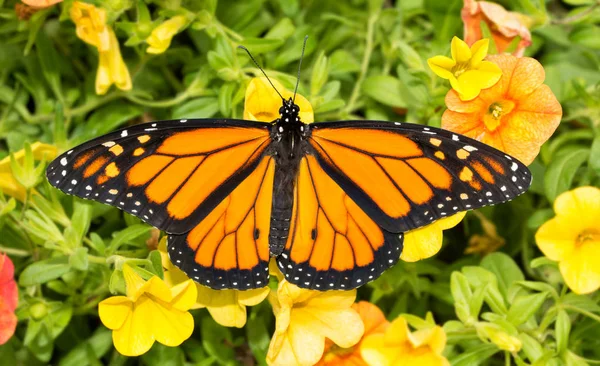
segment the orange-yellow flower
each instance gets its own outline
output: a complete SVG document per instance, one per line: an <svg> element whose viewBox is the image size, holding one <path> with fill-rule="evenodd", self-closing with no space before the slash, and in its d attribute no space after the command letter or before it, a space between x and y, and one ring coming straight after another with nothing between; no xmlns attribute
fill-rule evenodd
<svg viewBox="0 0 600 366"><path fill-rule="evenodd" d="M485 1L465 0L461 15L464 25L464 36L467 44L472 45L483 37L481 23L484 22L490 31L498 53L503 53L513 41L518 36L520 39L513 55L521 57L528 46L532 43L531 38L531 34L525 23L527 17L519 13L509 12L500 5L495 3Z"/></svg>
<svg viewBox="0 0 600 366"><path fill-rule="evenodd" d="M363 359L360 350L362 342L365 338L373 334L383 334L390 324L385 317L384 313L375 305L365 301L361 301L352 305L352 308L358 312L364 324L364 334L360 342L349 348L342 348L336 345L327 338L325 348L325 352L322 358L317 364L319 366L367 366L367 364Z"/></svg>
<svg viewBox="0 0 600 366"><path fill-rule="evenodd" d="M11 168L10 155L1 160L0 161L0 191L7 195L14 197L20 201L24 201L27 195L27 189L16 180ZM34 142L31 146L32 153L35 160L44 160L49 161L56 157L57 153L57 147L39 142ZM12 154L14 158L17 162L22 162L25 158L25 149L22 149Z"/></svg>
<svg viewBox="0 0 600 366"><path fill-rule="evenodd" d="M497 83L501 76L501 70L494 63L484 60L488 52L489 40L485 39L478 41L470 47L463 41L457 37L453 37L451 44L451 54L452 58L440 55L432 57L427 60L429 66L436 75L449 80L452 87L458 94L461 100L471 100L478 96L482 89L487 89Z"/></svg>
<svg viewBox="0 0 600 366"><path fill-rule="evenodd" d="M267 356L267 362L271 365L312 365L318 362L323 355L326 337L342 348L348 348L356 344L361 338L364 332L364 326L360 316L352 307L356 294L356 290L346 291L331 291L323 292L302 289L282 279L275 294L271 293L269 297L276 319L276 328L270 344Z"/></svg>
<svg viewBox="0 0 600 366"><path fill-rule="evenodd" d="M85 42L97 48L99 53L99 64L97 72L95 85L96 93L101 95L106 93L113 83L121 90L131 90L132 84L129 72L122 58L118 41L112 28L106 25L106 14L105 10L83 2L75 1L71 7L70 16L76 26L76 35Z"/></svg>
<svg viewBox="0 0 600 366"><path fill-rule="evenodd" d="M40 9L52 6L63 1L64 0L21 0L24 4L28 5L34 8Z"/></svg>
<svg viewBox="0 0 600 366"><path fill-rule="evenodd" d="M15 312L18 302L18 289L14 277L14 266L10 258L4 254L0 254L0 345L4 344L11 338L15 331L17 323L17 319Z"/></svg>
<svg viewBox="0 0 600 366"><path fill-rule="evenodd" d="M441 248L443 240L443 231L452 228L462 221L467 212L460 212L455 215L438 220L430 224L418 229L412 230L406 233L404 237L404 246L400 257L403 261L412 262L428 258L436 254Z"/></svg>
<svg viewBox="0 0 600 366"><path fill-rule="evenodd" d="M600 248L600 188L589 187L580 187L564 193L557 197L554 203L554 209L556 216L545 223L539 228L535 236L538 247L549 259L559 262L559 269L568 287L576 293L581 294L590 293L600 288L600 258L597 253Z"/></svg>
<svg viewBox="0 0 600 366"><path fill-rule="evenodd" d="M279 109L282 105L282 101L277 93L269 83L265 77L259 77L251 80L246 90L245 96L244 115L244 119L256 121L271 122L279 118ZM299 117L303 123L310 123L314 122L314 114L312 106L308 100L300 94L296 94L295 102L300 109ZM288 99L293 96L293 92L286 89L283 85L273 78L270 78L274 85L284 98Z"/></svg>
<svg viewBox="0 0 600 366"><path fill-rule="evenodd" d="M446 336L444 330L438 326L420 329L414 332L409 331L407 320L401 316L392 322L385 333L372 335L363 340L361 347L361 353L363 358L369 365L388 366L411 366L415 365L424 366L443 366L450 365L448 361L442 354L446 344Z"/></svg>
<svg viewBox="0 0 600 366"><path fill-rule="evenodd" d="M243 291L230 289L226 290L215 290L195 283L197 290L197 297L192 309L206 308L215 321L222 326L242 328L246 324L247 318L247 314L246 307L256 305L263 301L269 293L269 287L255 289ZM164 280L168 285L173 286L189 280L185 273L171 263L168 256L166 246L166 236L159 244L158 249L161 255L162 263L164 270Z"/></svg>
<svg viewBox="0 0 600 366"><path fill-rule="evenodd" d="M460 100L457 93L451 89L446 96L446 104L448 108L442 116L442 128L476 139L514 156L526 165L530 164L538 154L541 146L555 131L562 117L562 108L549 87L543 83L545 75L542 65L534 59L526 57L520 58L506 54L489 56L487 59L499 65L503 75L499 82L491 88L483 90L477 98L467 102Z"/></svg>
<svg viewBox="0 0 600 366"><path fill-rule="evenodd" d="M99 305L99 316L104 325L113 331L112 336L115 348L122 354L128 356L135 356L143 354L151 348L155 341L168 346L177 346L191 336L194 326L193 316L188 311L193 305L197 296L196 288L192 281L188 280L170 288L163 280L156 276L144 281L127 263L123 267L123 273L126 283L127 296L116 296L103 300Z"/></svg>

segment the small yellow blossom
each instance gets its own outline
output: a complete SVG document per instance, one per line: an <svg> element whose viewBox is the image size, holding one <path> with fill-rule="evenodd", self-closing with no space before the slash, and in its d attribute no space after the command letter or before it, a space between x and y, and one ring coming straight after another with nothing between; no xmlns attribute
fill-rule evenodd
<svg viewBox="0 0 600 366"><path fill-rule="evenodd" d="M106 93L113 83L121 90L131 90L132 84L129 72L122 58L118 41L112 28L106 25L106 13L104 9L98 8L91 4L75 1L71 7L70 16L76 26L76 35L85 42L97 48L99 53L99 66L97 72L95 88L97 94L101 95Z"/></svg>
<svg viewBox="0 0 600 366"><path fill-rule="evenodd" d="M165 21L152 30L152 32L146 40L149 46L146 51L147 53L156 54L163 53L170 46L172 38L188 24L188 19L182 15L177 15Z"/></svg>
<svg viewBox="0 0 600 366"><path fill-rule="evenodd" d="M535 239L540 250L550 259L559 262L559 269L568 287L576 293L585 294L595 291L600 287L600 257L598 253L600 246L600 188L587 186L577 188L559 195L554 202L554 209L556 216L545 223L538 229Z"/></svg>
<svg viewBox="0 0 600 366"><path fill-rule="evenodd" d="M392 322L384 334L375 334L370 336L363 340L361 347L361 353L363 358L369 365L386 366L411 366L415 365L424 366L443 366L450 365L447 359L441 355L446 345L446 335L443 329L439 326L435 326L411 332L405 318L401 316Z"/></svg>
<svg viewBox="0 0 600 366"><path fill-rule="evenodd" d="M206 308L217 323L223 326L240 328L244 326L247 320L247 314L246 307L256 305L263 301L267 296L269 292L269 287L255 289L243 291L237 290L215 290L196 283L197 297L192 309ZM158 249L161 255L165 281L168 285L173 286L183 282L189 280L185 273L171 263L167 254L166 241L166 236L159 244Z"/></svg>
<svg viewBox="0 0 600 366"><path fill-rule="evenodd" d="M454 37L451 44L451 50L452 58L439 55L428 59L428 64L434 73L441 77L450 81L452 87L459 95L460 99L464 101L471 100L477 97L482 89L486 89L491 87L498 82L502 75L500 68L495 64L488 61L484 61L488 51L489 43L489 39L483 39L474 43L471 48L461 39Z"/></svg>
<svg viewBox="0 0 600 366"><path fill-rule="evenodd" d="M404 247L400 257L403 261L412 262L428 258L434 255L441 249L443 238L443 231L451 228L460 223L466 214L466 212L460 212L452 216L438 220L430 224L418 229L412 230L406 233L404 237Z"/></svg>
<svg viewBox="0 0 600 366"><path fill-rule="evenodd" d="M193 281L188 280L170 288L163 280L156 276L145 282L129 265L125 264L123 268L123 273L126 283L127 296L113 296L99 303L99 316L104 325L113 331L112 336L115 347L120 353L126 356L135 356L140 355L148 351L155 341L168 346L177 346L192 335L194 323L192 315L188 311L192 306L197 296L197 292Z"/></svg>
<svg viewBox="0 0 600 366"><path fill-rule="evenodd" d="M8 156L1 160L0 161L0 191L21 201L25 200L27 194L26 190L15 178L12 172L10 162L10 156ZM49 161L55 158L58 152L55 146L38 142L31 144L32 153L35 160L44 160ZM25 156L25 150L23 148L17 152L12 154L17 162L21 163Z"/></svg>
<svg viewBox="0 0 600 366"><path fill-rule="evenodd" d="M243 117L247 120L271 122L279 118L279 109L282 105L282 101L280 97L264 76L259 78L253 78L250 82L246 90L244 112ZM296 94L295 101L300 110L299 116L302 123L310 123L314 122L314 114L312 106L308 100L300 94ZM286 99L293 97L293 92L286 89L283 85L273 78L270 78L275 87L281 94Z"/></svg>
<svg viewBox="0 0 600 366"><path fill-rule="evenodd" d="M476 331L479 337L485 340L488 340L493 343L502 350L515 353L520 351L522 347L522 341L514 335L507 333L507 331L497 324L484 322L479 322L475 324Z"/></svg>
<svg viewBox="0 0 600 366"><path fill-rule="evenodd" d="M312 365L318 362L323 354L326 337L342 348L349 348L359 342L364 332L364 325L359 314L352 307L356 294L356 290L346 291L331 291L323 292L302 289L282 279L279 284L277 294L271 293L269 297L276 319L276 328L270 344L267 356L267 364L272 365Z"/></svg>

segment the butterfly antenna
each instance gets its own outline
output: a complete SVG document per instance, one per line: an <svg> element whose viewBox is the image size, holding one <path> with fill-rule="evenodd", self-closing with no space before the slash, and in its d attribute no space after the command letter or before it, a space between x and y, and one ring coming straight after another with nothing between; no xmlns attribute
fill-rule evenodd
<svg viewBox="0 0 600 366"><path fill-rule="evenodd" d="M308 37L308 35L307 34L304 38L302 51L299 63L297 75L297 81L294 92L293 98L293 102L295 102L295 98L297 91L299 83L300 77L301 67L304 54L307 41Z"/></svg>
<svg viewBox="0 0 600 366"><path fill-rule="evenodd" d="M249 56L254 63L263 74L269 82L270 84L285 103L285 99L276 88L267 75L264 70L263 70L255 59L250 52L245 46L239 44L238 48L244 50Z"/></svg>

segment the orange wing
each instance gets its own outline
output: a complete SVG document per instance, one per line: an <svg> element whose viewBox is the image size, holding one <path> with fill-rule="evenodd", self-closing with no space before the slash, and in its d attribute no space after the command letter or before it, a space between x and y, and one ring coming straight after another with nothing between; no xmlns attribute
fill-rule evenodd
<svg viewBox="0 0 600 366"><path fill-rule="evenodd" d="M206 216L243 180L248 176L257 165L263 153L270 143L269 124L244 121L194 120L166 121L136 126L109 134L75 148L62 155L49 165L47 175L51 184L67 193L113 205L139 217L150 224L170 233L185 233Z"/></svg>
<svg viewBox="0 0 600 366"><path fill-rule="evenodd" d="M217 289L229 288L240 289L260 288L268 285L269 235L274 173L274 158L265 156L261 161L257 168L241 183L205 218L188 233L179 235L168 235L168 249L171 261L184 271L189 277L204 285Z"/></svg>
<svg viewBox="0 0 600 366"><path fill-rule="evenodd" d="M379 277L383 271L392 266L398 261L402 247L402 234L393 234L381 228L327 175L313 156L307 155L301 161L295 188L295 197L289 237L284 251L277 259L278 265L287 280L304 288L322 290L355 288Z"/></svg>
<svg viewBox="0 0 600 366"><path fill-rule="evenodd" d="M309 141L325 171L380 225L391 232L403 232L426 225L434 220L458 212L507 201L526 191L531 182L531 175L526 167L515 159L489 146L472 139L440 129L405 123L358 121L311 124L311 136Z"/></svg>

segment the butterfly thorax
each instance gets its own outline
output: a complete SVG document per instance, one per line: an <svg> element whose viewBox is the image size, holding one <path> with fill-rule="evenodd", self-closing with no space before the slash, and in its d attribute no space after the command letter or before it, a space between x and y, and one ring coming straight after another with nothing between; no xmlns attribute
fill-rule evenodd
<svg viewBox="0 0 600 366"><path fill-rule="evenodd" d="M299 113L299 108L291 98L284 102L279 111L281 115L275 122L272 130L273 148L271 153L275 158L276 165L274 185L273 189L272 222L269 242L271 255L277 256L282 252L287 240L292 212L294 197L294 182L297 175L301 157L303 156L307 145L305 139L308 130L307 125L300 120Z"/></svg>

